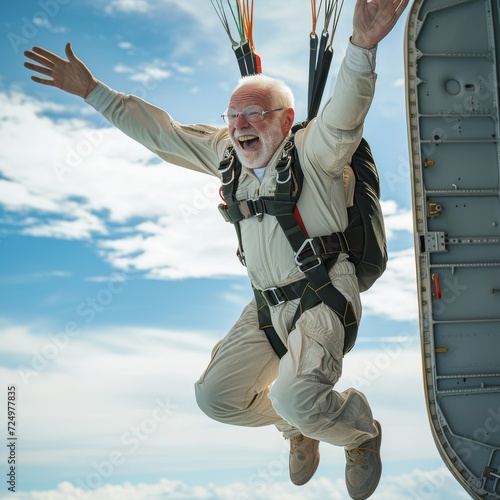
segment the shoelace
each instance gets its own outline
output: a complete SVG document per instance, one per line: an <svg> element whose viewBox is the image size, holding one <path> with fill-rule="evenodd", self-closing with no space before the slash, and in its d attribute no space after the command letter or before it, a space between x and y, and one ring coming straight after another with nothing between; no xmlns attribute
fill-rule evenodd
<svg viewBox="0 0 500 500"><path fill-rule="evenodd" d="M350 464L355 465L357 465L361 463L366 452L370 451L374 453L378 453L378 450L377 450L370 448L366 448L360 447L350 450L346 450L347 457Z"/></svg>
<svg viewBox="0 0 500 500"><path fill-rule="evenodd" d="M302 441L303 441L304 437L303 435L301 435L294 437L290 438L291 448L292 453L294 453Z"/></svg>

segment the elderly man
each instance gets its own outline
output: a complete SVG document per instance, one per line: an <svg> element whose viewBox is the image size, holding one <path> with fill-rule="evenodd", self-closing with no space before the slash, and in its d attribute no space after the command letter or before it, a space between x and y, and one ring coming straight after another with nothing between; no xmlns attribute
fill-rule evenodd
<svg viewBox="0 0 500 500"><path fill-rule="evenodd" d="M290 442L290 476L293 484L304 485L313 475L319 463L319 441L346 448L346 487L352 499L366 499L374 492L381 475L381 426L373 417L365 395L352 388L338 394L333 388L341 374L344 351L344 327L339 318L326 304L320 303L303 312L292 327L298 303L297 298L270 307L272 324L288 351L280 360L259 325L255 299L248 305L232 329L214 348L209 365L195 386L197 402L202 410L212 418L225 423L247 426L275 425ZM242 79L230 97L229 106L223 116L229 127L220 129L204 125L184 126L175 121L165 112L136 97L115 92L97 80L66 44L67 61L38 46L24 54L36 63L25 62L26 67L47 77L31 76L35 82L53 86L81 97L121 130L168 162L190 169L218 176L218 166L229 144L233 145L242 166L237 193L238 200L272 195L276 188L276 167L294 121L293 95L284 83L260 74ZM363 123L373 97L376 76L374 72L376 46L395 25L408 0L357 0L353 21L353 32L337 81L334 93L316 119L295 134L295 147L305 177L298 206L309 235L316 236L344 230L347 224L343 171L361 139ZM254 288L261 291L288 285L305 277L294 262L294 253L274 216L244 218L239 227L249 276ZM329 273L332 284L346 298L359 321L361 306L354 266L342 252Z"/></svg>

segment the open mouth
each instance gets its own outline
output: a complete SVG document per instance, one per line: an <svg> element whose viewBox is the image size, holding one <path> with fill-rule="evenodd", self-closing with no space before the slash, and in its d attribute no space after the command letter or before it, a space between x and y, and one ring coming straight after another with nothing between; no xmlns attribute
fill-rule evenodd
<svg viewBox="0 0 500 500"><path fill-rule="evenodd" d="M237 138L238 142L244 151L245 150L250 150L254 149L259 141L258 137L254 135L244 135Z"/></svg>

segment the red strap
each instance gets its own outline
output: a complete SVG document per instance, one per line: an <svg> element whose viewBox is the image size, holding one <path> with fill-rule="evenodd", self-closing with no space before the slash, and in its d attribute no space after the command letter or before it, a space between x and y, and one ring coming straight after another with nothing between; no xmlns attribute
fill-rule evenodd
<svg viewBox="0 0 500 500"><path fill-rule="evenodd" d="M299 212L297 205L295 205L293 214L298 223L300 227L303 231L307 239L309 236L306 229L303 221Z"/></svg>
<svg viewBox="0 0 500 500"><path fill-rule="evenodd" d="M221 185L219 189L219 194L222 200L226 206L227 208L227 204L226 200L223 195L223 186Z"/></svg>

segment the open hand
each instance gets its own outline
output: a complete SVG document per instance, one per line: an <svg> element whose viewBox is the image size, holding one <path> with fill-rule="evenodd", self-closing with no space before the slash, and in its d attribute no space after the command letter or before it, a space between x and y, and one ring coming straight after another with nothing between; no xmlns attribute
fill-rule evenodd
<svg viewBox="0 0 500 500"><path fill-rule="evenodd" d="M25 61L24 66L29 69L49 77L48 79L34 75L30 78L35 82L46 85L53 86L75 95L86 98L93 88L97 85L97 81L82 61L75 56L70 43L66 43L65 51L68 61L47 50L40 47L33 47L33 49L24 52L25 56L40 65Z"/></svg>
<svg viewBox="0 0 500 500"><path fill-rule="evenodd" d="M375 47L392 29L398 20L408 3L408 0L357 0L353 18L353 34L351 38L352 43L360 47L369 49Z"/></svg>

